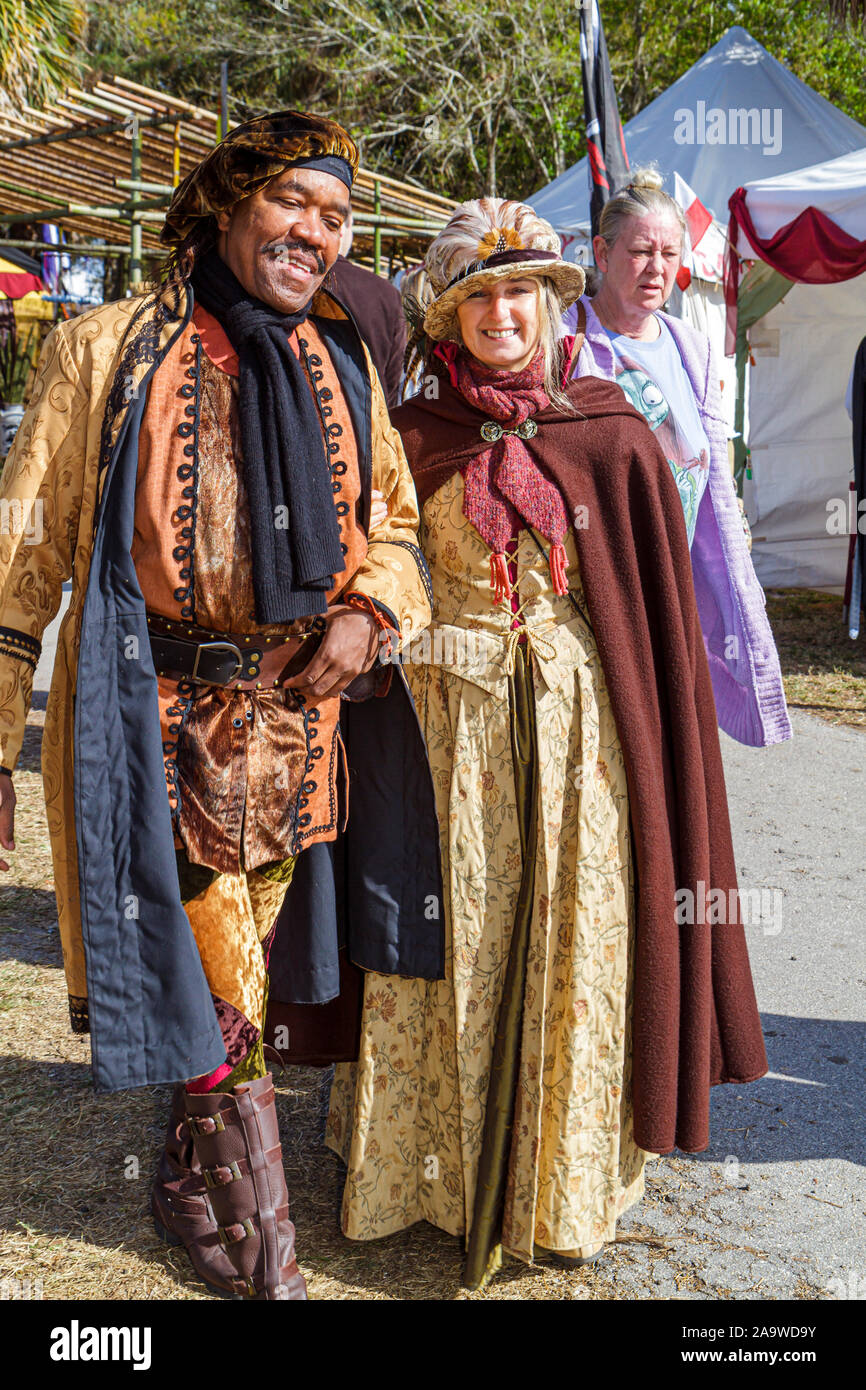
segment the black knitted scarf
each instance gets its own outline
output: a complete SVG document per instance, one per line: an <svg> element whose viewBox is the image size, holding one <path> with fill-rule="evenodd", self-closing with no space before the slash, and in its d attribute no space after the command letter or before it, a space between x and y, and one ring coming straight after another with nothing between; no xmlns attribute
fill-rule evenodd
<svg viewBox="0 0 866 1390"><path fill-rule="evenodd" d="M191 278L195 296L223 327L239 359L239 407L244 477L251 517L253 581L257 620L262 624L283 622L326 611L326 594L338 572L345 568L324 443L315 401L303 364L287 344L292 331L308 317L310 303L293 314L283 314L248 293L216 251L209 252L196 264Z"/></svg>

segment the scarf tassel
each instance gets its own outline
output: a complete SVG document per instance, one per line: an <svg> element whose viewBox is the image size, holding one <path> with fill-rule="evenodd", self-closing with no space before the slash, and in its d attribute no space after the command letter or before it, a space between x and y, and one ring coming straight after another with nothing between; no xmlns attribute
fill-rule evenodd
<svg viewBox="0 0 866 1390"><path fill-rule="evenodd" d="M566 596L568 592L567 571L567 557L562 543L557 543L550 548L549 564L551 580L555 593L559 596Z"/></svg>
<svg viewBox="0 0 866 1390"><path fill-rule="evenodd" d="M508 555L504 552L498 553L491 553L490 559L491 581L491 587L494 591L494 602L498 603L504 600L511 600L512 592L508 568Z"/></svg>

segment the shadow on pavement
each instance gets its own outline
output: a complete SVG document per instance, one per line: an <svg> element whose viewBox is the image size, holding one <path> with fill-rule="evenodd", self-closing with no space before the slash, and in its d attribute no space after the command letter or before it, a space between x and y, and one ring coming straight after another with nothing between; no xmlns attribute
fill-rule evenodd
<svg viewBox="0 0 866 1390"><path fill-rule="evenodd" d="M802 1018L784 1015L761 1014L771 1075L749 1085L724 1085L713 1088L711 1095L711 1141L709 1149L693 1158L716 1163L728 1153L737 1153L743 1161L786 1162L811 1159L840 1159L866 1166L866 1135L862 1121L866 1105L866 1024L858 1021Z"/></svg>

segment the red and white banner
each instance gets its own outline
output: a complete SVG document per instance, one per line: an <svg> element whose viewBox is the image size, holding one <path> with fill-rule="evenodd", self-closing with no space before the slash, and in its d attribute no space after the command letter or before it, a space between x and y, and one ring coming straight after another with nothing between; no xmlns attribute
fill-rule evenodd
<svg viewBox="0 0 866 1390"><path fill-rule="evenodd" d="M674 197L684 211L687 233L682 265L677 276L677 282L681 290L687 288L693 276L711 282L721 282L723 277L725 238L723 230L691 188L679 174L674 173L675 186Z"/></svg>

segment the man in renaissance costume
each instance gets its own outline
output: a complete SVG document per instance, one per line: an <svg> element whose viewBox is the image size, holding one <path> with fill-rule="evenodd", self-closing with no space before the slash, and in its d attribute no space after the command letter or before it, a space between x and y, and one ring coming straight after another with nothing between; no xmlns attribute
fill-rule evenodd
<svg viewBox="0 0 866 1390"><path fill-rule="evenodd" d="M102 1091L176 1081L171 1120L151 1203L157 1229L170 1242L184 1245L207 1287L225 1296L262 1299L303 1299L263 1034L271 946L276 936L298 987L279 996L287 1005L324 1003L339 993L338 949L366 969L437 978L443 971L436 836L430 772L400 665L389 661L399 639L429 622L429 579L416 542L417 505L400 440L390 425L380 383L353 322L328 289L357 167L357 148L341 126L314 116L281 111L236 127L177 188L165 223L166 278L157 291L91 310L51 333L0 491L23 522L0 539L0 844L13 849L13 783L43 631L59 609L63 581L72 577L71 603L61 628L44 732L43 771L72 1026L91 1033L94 1079ZM287 917L299 856L304 887ZM374 490L385 504L370 516Z"/></svg>

